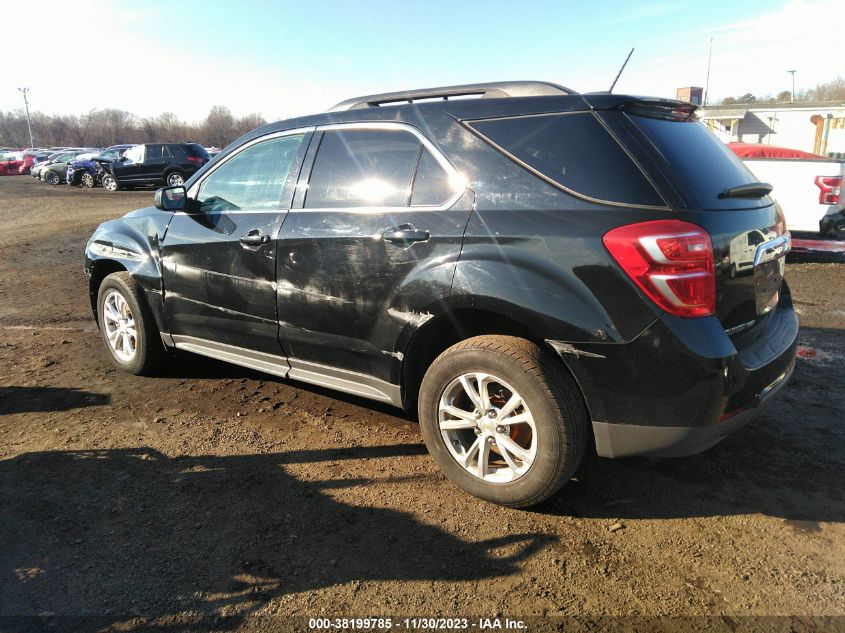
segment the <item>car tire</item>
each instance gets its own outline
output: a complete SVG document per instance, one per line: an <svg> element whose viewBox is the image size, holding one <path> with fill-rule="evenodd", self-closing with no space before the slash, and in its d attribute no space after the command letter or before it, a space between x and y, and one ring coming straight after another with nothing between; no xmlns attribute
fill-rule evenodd
<svg viewBox="0 0 845 633"><path fill-rule="evenodd" d="M102 184L103 188L110 192L114 192L120 190L120 186L117 180L112 174L107 174L102 177Z"/></svg>
<svg viewBox="0 0 845 633"><path fill-rule="evenodd" d="M49 184L55 186L61 183L61 178L59 174L53 171L48 171L45 177L45 181Z"/></svg>
<svg viewBox="0 0 845 633"><path fill-rule="evenodd" d="M421 429L427 448L446 476L456 485L470 494L506 507L528 507L544 501L560 489L574 474L582 459L588 434L588 415L578 387L557 358L550 352L525 339L509 336L487 335L468 339L452 346L437 357L426 372L420 389L418 409ZM512 410L506 411L516 401L520 402ZM473 393L463 386L469 382ZM488 393L486 401L481 390Z"/></svg>
<svg viewBox="0 0 845 633"><path fill-rule="evenodd" d="M152 375L160 368L166 356L166 352L161 339L151 311L140 287L128 272L122 271L107 275L99 287L97 303L97 314L101 337L113 363L122 370L137 375Z"/></svg>
<svg viewBox="0 0 845 633"><path fill-rule="evenodd" d="M86 188L91 189L95 187L96 182L94 176L88 172L84 172L80 177L80 185Z"/></svg>
<svg viewBox="0 0 845 633"><path fill-rule="evenodd" d="M183 174L177 171L173 171L165 175L165 182L166 186L179 186L184 185L185 179Z"/></svg>

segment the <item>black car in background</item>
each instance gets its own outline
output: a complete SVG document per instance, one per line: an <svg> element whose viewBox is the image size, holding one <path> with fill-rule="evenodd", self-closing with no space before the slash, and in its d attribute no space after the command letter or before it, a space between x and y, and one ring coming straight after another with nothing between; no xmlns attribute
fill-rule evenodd
<svg viewBox="0 0 845 633"><path fill-rule="evenodd" d="M136 186L166 184L170 186L180 185L211 159L203 146L195 143L151 143L136 145L125 151L122 156L110 162L98 161L105 171L101 179L103 187L110 191L116 191L121 188Z"/></svg>
<svg viewBox="0 0 845 633"><path fill-rule="evenodd" d="M82 185L88 188L92 188L98 183L102 173L102 169L98 168L100 163L104 162L109 163L119 157L127 150L134 146L131 144L122 144L108 147L98 155L85 160L77 160L69 163L67 167L66 180L70 185Z"/></svg>
<svg viewBox="0 0 845 633"><path fill-rule="evenodd" d="M470 493L506 506L529 506L549 497L574 474L589 444L600 456L685 455L705 450L747 422L785 384L794 367L798 324L783 271L790 240L781 211L743 164L696 119L692 105L676 101L610 94L583 94L542 82L511 82L375 95L348 100L327 113L267 125L240 138L184 184L158 190L155 204L99 226L84 252L91 304L111 361L128 372L147 375L168 360L167 349L183 350L416 410L427 447L449 479ZM734 240L758 234L764 238L752 251L731 249Z"/></svg>

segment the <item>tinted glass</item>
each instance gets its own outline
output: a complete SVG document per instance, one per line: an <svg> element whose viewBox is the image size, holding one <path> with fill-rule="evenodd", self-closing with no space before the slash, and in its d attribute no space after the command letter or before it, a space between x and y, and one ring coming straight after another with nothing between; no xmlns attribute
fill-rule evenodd
<svg viewBox="0 0 845 633"><path fill-rule="evenodd" d="M320 145L312 171L305 201L305 207L367 207L408 206L411 184L421 144L413 134L403 131L371 130L326 131Z"/></svg>
<svg viewBox="0 0 845 633"><path fill-rule="evenodd" d="M170 144L166 146L169 152L171 157L178 158L186 157L187 153L186 148L182 145L178 144Z"/></svg>
<svg viewBox="0 0 845 633"><path fill-rule="evenodd" d="M507 152L550 180L575 193L600 200L620 203L657 206L666 205L630 158L591 113L534 116L471 122L471 127Z"/></svg>
<svg viewBox="0 0 845 633"><path fill-rule="evenodd" d="M147 146L145 160L149 161L150 160L161 159L163 156L163 146L159 144L151 144Z"/></svg>
<svg viewBox="0 0 845 633"><path fill-rule="evenodd" d="M268 140L249 147L227 161L212 173L203 183L197 199L203 212L229 211L243 209L279 209L286 180L295 160L303 135L296 135Z"/></svg>
<svg viewBox="0 0 845 633"><path fill-rule="evenodd" d="M423 149L414 181L411 206L434 206L444 204L454 193L448 174L427 149Z"/></svg>
<svg viewBox="0 0 845 633"><path fill-rule="evenodd" d="M757 180L738 158L701 123L694 120L679 121L640 116L629 117L651 141L666 160L689 198L688 202L692 208L715 209L746 208L771 204L767 196L757 199L718 199L718 194L728 188Z"/></svg>
<svg viewBox="0 0 845 633"><path fill-rule="evenodd" d="M205 148L201 145L194 143L189 144L181 145L186 151L192 155L208 160L210 158L208 153Z"/></svg>

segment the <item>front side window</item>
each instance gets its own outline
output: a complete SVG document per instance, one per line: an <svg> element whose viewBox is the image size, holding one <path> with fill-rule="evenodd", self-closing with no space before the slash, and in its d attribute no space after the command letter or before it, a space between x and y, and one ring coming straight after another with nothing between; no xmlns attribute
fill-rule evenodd
<svg viewBox="0 0 845 633"><path fill-rule="evenodd" d="M366 207L403 207L409 204L412 182L422 145L415 135L402 130L384 130L351 129L347 130L331 130L324 133L312 170L304 205L308 208Z"/></svg>
<svg viewBox="0 0 845 633"><path fill-rule="evenodd" d="M444 204L455 192L455 184L442 166L427 149L423 149L416 172L411 200L411 206L435 206Z"/></svg>
<svg viewBox="0 0 845 633"><path fill-rule="evenodd" d="M271 139L251 146L230 158L206 178L201 186L197 200L203 213L239 210L279 209L283 192L290 171L295 162L298 151L304 136L300 134Z"/></svg>

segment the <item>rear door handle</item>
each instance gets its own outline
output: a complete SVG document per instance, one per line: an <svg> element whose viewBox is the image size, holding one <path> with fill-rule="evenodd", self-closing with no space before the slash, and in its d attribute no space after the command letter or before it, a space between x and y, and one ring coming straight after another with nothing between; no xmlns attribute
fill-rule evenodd
<svg viewBox="0 0 845 633"><path fill-rule="evenodd" d="M258 246L270 242L270 236L263 234L257 229L251 230L240 238L241 243L248 246Z"/></svg>
<svg viewBox="0 0 845 633"><path fill-rule="evenodd" d="M412 224L404 224L384 230L382 236L384 241L395 243L407 243L425 241L429 239L430 235L430 231L416 229Z"/></svg>

